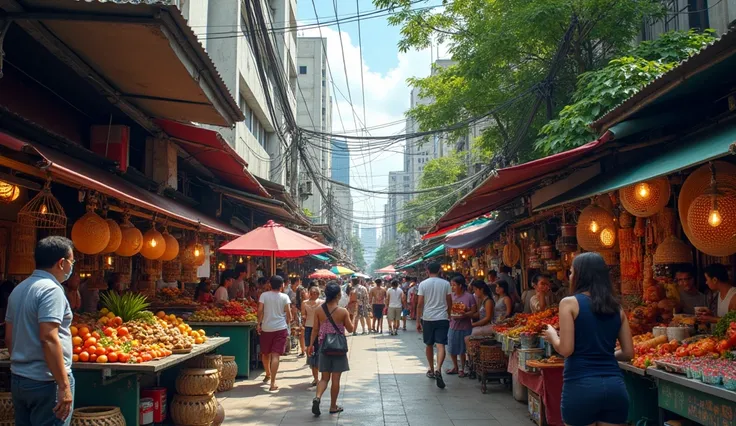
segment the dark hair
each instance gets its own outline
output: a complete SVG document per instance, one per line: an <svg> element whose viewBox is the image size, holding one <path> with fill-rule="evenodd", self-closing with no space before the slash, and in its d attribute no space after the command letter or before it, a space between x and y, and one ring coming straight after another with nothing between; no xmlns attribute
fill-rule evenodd
<svg viewBox="0 0 736 426"><path fill-rule="evenodd" d="M488 276L498 277L497 276L498 274L496 270L491 269L491 270L488 271Z"/></svg>
<svg viewBox="0 0 736 426"><path fill-rule="evenodd" d="M582 293L588 291L590 295L592 310L595 314L614 314L619 312L621 308L620 304L613 295L609 269L603 258L599 253L593 252L587 252L576 256L572 263L573 275L573 281L572 285L574 294Z"/></svg>
<svg viewBox="0 0 736 426"><path fill-rule="evenodd" d="M504 295L508 295L509 293L509 286L507 282L502 280L496 283L496 285L504 290Z"/></svg>
<svg viewBox="0 0 736 426"><path fill-rule="evenodd" d="M472 282L471 286L478 289L482 290L483 294L488 297L491 297L491 290L489 286L482 280L477 279Z"/></svg>
<svg viewBox="0 0 736 426"><path fill-rule="evenodd" d="M427 269L430 274L438 274L441 268L440 264L436 262L432 262L428 264Z"/></svg>
<svg viewBox="0 0 736 426"><path fill-rule="evenodd" d="M451 281L456 283L456 284L461 286L463 289L467 289L467 284L466 280L464 276L460 274L457 274L451 278Z"/></svg>
<svg viewBox="0 0 736 426"><path fill-rule="evenodd" d="M291 284L295 284L301 281L301 278L299 277L294 277L290 279Z"/></svg>
<svg viewBox="0 0 736 426"><path fill-rule="evenodd" d="M332 302L334 300L341 294L341 289L339 285L334 281L330 281L326 286L324 292L325 290L325 299L326 303Z"/></svg>
<svg viewBox="0 0 736 426"><path fill-rule="evenodd" d="M234 271L235 273L235 277L237 278L241 275L239 274L245 273L247 272L247 268L245 264L238 264L235 267Z"/></svg>
<svg viewBox="0 0 736 426"><path fill-rule="evenodd" d="M417 282L418 280L418 278L416 277L411 277L411 281L413 282Z"/></svg>
<svg viewBox="0 0 736 426"><path fill-rule="evenodd" d="M380 287L382 284L382 280L380 279L376 279L375 282L376 285Z"/></svg>
<svg viewBox="0 0 736 426"><path fill-rule="evenodd" d="M502 273L506 273L508 274L512 272L512 268L508 266L504 265L503 264L500 268L500 272Z"/></svg>
<svg viewBox="0 0 736 426"><path fill-rule="evenodd" d="M398 280L393 279L395 280L391 281L391 286L394 288L398 287L399 283Z"/></svg>
<svg viewBox="0 0 736 426"><path fill-rule="evenodd" d="M264 277L259 277L257 280L257 285L259 286L264 285L267 281L268 280Z"/></svg>
<svg viewBox="0 0 736 426"><path fill-rule="evenodd" d="M230 269L223 271L223 272L220 277L220 286L224 286L226 281L229 279L235 279L236 275L235 271L231 269Z"/></svg>
<svg viewBox="0 0 736 426"><path fill-rule="evenodd" d="M296 308L300 311L301 311L302 304L304 297L304 293L306 293L306 291L302 286L298 286L296 290L295 301Z"/></svg>
<svg viewBox="0 0 736 426"><path fill-rule="evenodd" d="M37 243L34 254L35 266L39 269L48 269L53 267L60 259L68 259L72 254L74 246L72 241L66 237L56 236L49 236L42 239Z"/></svg>
<svg viewBox="0 0 736 426"><path fill-rule="evenodd" d="M307 287L307 290L311 289L313 287L318 287L317 281L311 280Z"/></svg>
<svg viewBox="0 0 736 426"><path fill-rule="evenodd" d="M207 287L208 286L207 279L205 278L201 278L199 283L198 284L194 294L194 300L197 301L201 293L207 292L206 286Z"/></svg>
<svg viewBox="0 0 736 426"><path fill-rule="evenodd" d="M551 277L547 274L543 273L539 273L535 275L534 275L532 279L532 284L535 285L542 279L545 278L549 280L551 280Z"/></svg>
<svg viewBox="0 0 736 426"><path fill-rule="evenodd" d="M704 269L704 273L708 275L709 277L714 278L722 282L728 282L729 278L727 270L725 266L718 263L713 264L709 265Z"/></svg>
<svg viewBox="0 0 736 426"><path fill-rule="evenodd" d="M695 276L695 270L693 266L689 264L683 264L679 265L675 270L674 274L681 273L686 273L693 277Z"/></svg>
<svg viewBox="0 0 736 426"><path fill-rule="evenodd" d="M351 283L354 287L355 286L359 285L360 281L360 279L356 277L357 278L353 278L351 279Z"/></svg>
<svg viewBox="0 0 736 426"><path fill-rule="evenodd" d="M270 281L271 289L274 290L278 290L282 287L284 283L284 279L280 276L279 275L275 275L271 277L269 281Z"/></svg>

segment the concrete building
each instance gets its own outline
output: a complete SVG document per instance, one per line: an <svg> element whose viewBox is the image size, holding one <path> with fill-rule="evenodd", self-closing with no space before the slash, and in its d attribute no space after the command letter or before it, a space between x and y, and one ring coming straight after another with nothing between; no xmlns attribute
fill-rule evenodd
<svg viewBox="0 0 736 426"><path fill-rule="evenodd" d="M368 266L372 265L375 259L378 246L377 233L377 229L374 227L368 227L360 229L360 239L364 249L364 258Z"/></svg>
<svg viewBox="0 0 736 426"><path fill-rule="evenodd" d="M287 165L284 144L276 131L285 125L284 113L279 106L271 111L266 100L266 92L278 106L275 75L281 71L288 80L287 94L288 106L293 113L297 110L295 93L297 73L296 62L297 39L296 30L269 34L270 41L277 53L280 70L269 69L266 75L267 83L265 89L260 76L257 63L264 60L256 58L253 45L257 40L248 29L248 13L245 3L240 1L200 0L178 0L178 6L212 59L225 83L245 115L245 121L237 123L233 128L215 128L247 163L249 171L257 176L287 186L286 177ZM294 28L296 24L296 4L295 0L245 0L256 10L253 1L257 1L266 23L269 27L282 28ZM238 36L228 37L207 36L211 33L222 33L224 27Z"/></svg>
<svg viewBox="0 0 736 426"><path fill-rule="evenodd" d="M396 240L399 247L399 251L407 245L409 234L402 234L398 233L398 224L403 221L406 214L412 214L404 211L406 203L411 199L409 194L388 194L388 202L385 209L386 212L385 219L386 241ZM389 171L389 192L406 192L411 191L411 177L409 172L403 171Z"/></svg>
<svg viewBox="0 0 736 426"><path fill-rule="evenodd" d="M639 41L656 39L662 33L674 30L686 31L693 28L700 29L711 28L715 30L718 37L736 24L736 0L667 0L662 2L668 12L661 18L654 21L649 19L644 22Z"/></svg>
<svg viewBox="0 0 736 426"><path fill-rule="evenodd" d="M352 237L354 233L353 210L353 202L350 189L347 187L332 183L331 187L332 203L328 203L327 208L333 208L335 221L333 228L337 231L338 241L338 246L344 250L352 258ZM332 180L342 183L346 185L350 185L350 153L346 141L332 140L330 146L332 169L330 175Z"/></svg>
<svg viewBox="0 0 736 426"><path fill-rule="evenodd" d="M332 85L327 71L326 38L312 37L297 37L297 54L298 86L296 91L297 99L297 124L303 128L324 133L331 133L332 96L331 91ZM298 177L301 183L302 207L312 212L314 223L328 223L328 218L326 201L316 187L312 178L303 167ZM303 142L308 159L314 170L324 176L331 176L332 162L330 138L310 137ZM319 182L325 192L329 192L331 185L325 181Z"/></svg>

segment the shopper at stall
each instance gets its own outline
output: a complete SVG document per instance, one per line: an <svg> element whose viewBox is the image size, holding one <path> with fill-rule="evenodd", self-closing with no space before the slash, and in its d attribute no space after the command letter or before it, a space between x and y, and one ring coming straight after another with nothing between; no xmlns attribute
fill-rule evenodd
<svg viewBox="0 0 736 426"><path fill-rule="evenodd" d="M270 382L270 391L277 391L276 376L278 372L280 357L285 351L288 334L288 326L291 322L291 315L290 300L287 295L281 292L285 280L279 276L275 275L270 278L270 291L261 294L258 305L257 322L257 331L260 340L262 360L266 374L264 379L264 383Z"/></svg>
<svg viewBox="0 0 736 426"><path fill-rule="evenodd" d="M383 326L383 317L386 300L386 291L383 287L381 278L374 281L376 286L370 291L370 301L372 308L373 318L372 323L372 331L379 334L382 334Z"/></svg>
<svg viewBox="0 0 736 426"><path fill-rule="evenodd" d="M708 303L706 295L698 290L692 265L682 265L675 273L674 279L677 284L679 293L680 307L683 313L691 315L695 313L695 307L704 307L708 306Z"/></svg>
<svg viewBox="0 0 736 426"><path fill-rule="evenodd" d="M476 299L478 308L476 314L474 315L475 321L472 322L472 335L489 335L493 333L493 324L494 302L490 287L483 280L474 280L471 285L474 295Z"/></svg>
<svg viewBox="0 0 736 426"><path fill-rule="evenodd" d="M489 270L487 274L487 284L490 286L494 284L495 284L498 279L498 274L496 270Z"/></svg>
<svg viewBox="0 0 736 426"><path fill-rule="evenodd" d="M423 333L423 341L426 347L425 352L427 358L429 369L426 374L427 378L435 379L437 386L442 389L446 387L440 371L446 357L445 348L448 342L449 320L452 304L452 290L449 282L439 277L441 267L438 263L432 262L427 267L429 277L420 283L418 290L417 312L418 316L417 331ZM437 370L434 370L434 345L437 345Z"/></svg>
<svg viewBox="0 0 736 426"><path fill-rule="evenodd" d="M730 311L736 310L736 288L730 283L727 268L721 264L711 264L705 268L704 273L706 283L710 290L716 294L716 316L719 318L724 316ZM713 322L717 322L717 318L711 317L707 319Z"/></svg>
<svg viewBox="0 0 736 426"><path fill-rule="evenodd" d="M304 334L307 345L309 347L311 340L311 336L314 330L314 323L315 313L324 301L319 299L320 291L315 285L309 288L308 294L309 298L302 303L301 312L304 319L305 332ZM315 348L315 354L309 356L308 362L314 379L310 385L310 387L316 386L318 382L318 361L319 357L318 342Z"/></svg>
<svg viewBox="0 0 736 426"><path fill-rule="evenodd" d="M508 318L512 315L513 309L512 301L508 294L509 285L505 281L499 280L496 284L494 305L494 323L498 323Z"/></svg>
<svg viewBox="0 0 736 426"><path fill-rule="evenodd" d="M214 294L214 299L215 303L222 304L226 304L229 300L229 294L228 290L233 284L235 280L234 271L231 270L227 270L221 273L220 280L220 284L216 290Z"/></svg>
<svg viewBox="0 0 736 426"><path fill-rule="evenodd" d="M235 266L234 273L235 278L232 286L228 288L228 294L229 300L233 300L244 299L246 296L246 284L247 268L245 264L240 264L240 263Z"/></svg>
<svg viewBox="0 0 736 426"><path fill-rule="evenodd" d="M399 284L397 280L393 280L391 283L391 287L387 292L387 317L390 333L390 335L398 335L398 330L403 309L405 305L405 296L403 291L399 288Z"/></svg>
<svg viewBox="0 0 736 426"><path fill-rule="evenodd" d="M197 303L206 304L214 302L214 299L211 293L210 289L211 285L210 281L206 278L201 278L195 290L194 299Z"/></svg>
<svg viewBox="0 0 736 426"><path fill-rule="evenodd" d="M79 288L80 283L81 279L77 272L72 274L72 275L63 285L67 299L73 312L77 312L81 309L82 305L82 300Z"/></svg>
<svg viewBox="0 0 736 426"><path fill-rule="evenodd" d="M5 319L6 325L6 341L11 357L11 389L16 425L50 426L55 425L69 425L73 408L74 380L71 369L72 361L72 338L70 329L73 314L60 283L66 281L71 276L75 262L72 243L69 239L58 236L51 236L38 241L34 254L36 270L13 290L10 296Z"/></svg>
<svg viewBox="0 0 736 426"><path fill-rule="evenodd" d="M551 291L551 283L549 275L543 274L536 274L532 281L537 283L534 285L535 293L530 300L530 313L535 313L543 311L555 304L554 295Z"/></svg>
<svg viewBox="0 0 736 426"><path fill-rule="evenodd" d="M573 295L562 300L559 313L560 327L559 336L555 329L548 325L543 336L565 360L561 409L563 421L569 425L586 425L599 424L622 425L627 422L629 398L617 360L630 361L634 355L633 341L626 314L614 296L608 268L602 256L594 252L577 255L572 264L571 276ZM621 346L620 350L615 350L617 338Z"/></svg>
<svg viewBox="0 0 736 426"><path fill-rule="evenodd" d="M315 416L321 415L320 406L321 398L331 380L331 402L329 410L329 414L336 414L343 411L343 407L338 406L337 402L340 386L340 381L342 373L349 370L347 354L347 346L344 353L331 353L326 351L325 344L326 335L339 334L344 335L345 331L354 332L354 326L346 309L338 306L342 293L338 283L330 282L325 288L326 298L324 304L315 313L314 327L319 330L318 337L313 331L310 341L309 354L315 353L315 341L320 348L319 361L319 370L322 375L316 391L316 396L313 401L312 412Z"/></svg>
<svg viewBox="0 0 736 426"><path fill-rule="evenodd" d="M476 301L474 296L467 292L467 284L465 278L461 275L456 275L451 279L452 297L452 304L453 308L448 335L448 350L454 367L445 372L449 375L459 374L459 377L465 377L466 373L466 337L470 336L472 332L472 318L475 314L477 309ZM458 367L458 356L460 359L460 363Z"/></svg>

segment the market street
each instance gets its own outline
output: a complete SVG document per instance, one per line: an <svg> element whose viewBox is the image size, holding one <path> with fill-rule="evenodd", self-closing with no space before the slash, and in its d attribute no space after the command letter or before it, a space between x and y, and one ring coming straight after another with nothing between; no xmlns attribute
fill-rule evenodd
<svg viewBox="0 0 736 426"><path fill-rule="evenodd" d="M434 381L425 377L424 347L413 322L408 322L407 331L395 336L360 335L348 338L351 371L343 375L339 400L345 411L338 416L328 414L326 408L329 403L329 389L322 398L323 414L315 419L310 411L314 388L306 388L312 379L303 359L296 360L294 355L283 358L279 379L280 391L270 394L262 383L263 372L253 373L253 379L238 381L232 391L217 395L226 412L225 425L291 425L314 424L377 425L466 426L529 425L527 406L514 400L509 390L499 385L490 385L487 394L482 395L479 381L444 375L448 388L439 390ZM449 359L442 370L450 367Z"/></svg>

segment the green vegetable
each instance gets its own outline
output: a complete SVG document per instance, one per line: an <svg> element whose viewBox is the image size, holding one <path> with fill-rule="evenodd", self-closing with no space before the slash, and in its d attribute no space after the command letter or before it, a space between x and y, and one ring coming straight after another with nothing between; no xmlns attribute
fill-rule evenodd
<svg viewBox="0 0 736 426"><path fill-rule="evenodd" d="M736 311L731 311L719 319L718 323L716 324L715 329L714 336L720 338L724 337L729 327L731 322L736 322Z"/></svg>

